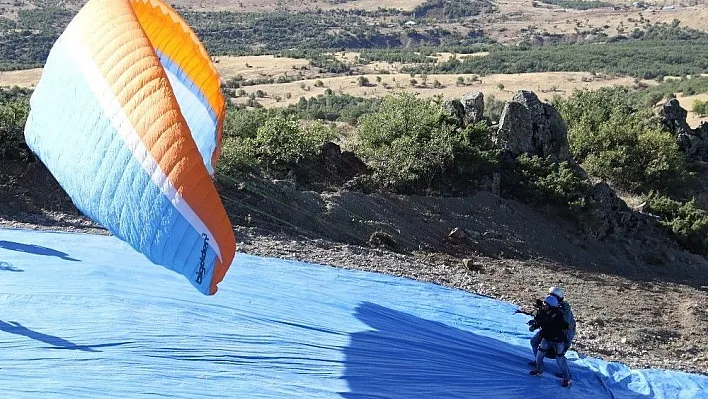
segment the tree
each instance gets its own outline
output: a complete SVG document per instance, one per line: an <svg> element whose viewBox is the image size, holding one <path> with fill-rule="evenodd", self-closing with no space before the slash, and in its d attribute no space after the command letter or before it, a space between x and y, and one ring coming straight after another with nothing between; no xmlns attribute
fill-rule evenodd
<svg viewBox="0 0 708 399"><path fill-rule="evenodd" d="M4 104L0 103L0 160L26 160L34 157L24 141L24 127L29 111L29 103L27 99L20 99Z"/></svg>
<svg viewBox="0 0 708 399"><path fill-rule="evenodd" d="M259 163L267 172L276 174L289 170L303 160L314 156L323 142L331 138L333 131L317 126L304 129L299 126L297 119L278 115L270 118L257 130L255 138L249 144L253 146L253 151Z"/></svg>
<svg viewBox="0 0 708 399"><path fill-rule="evenodd" d="M701 101L697 99L693 101L692 108L692 109L694 113L701 117L705 117L708 116L708 101Z"/></svg>
<svg viewBox="0 0 708 399"><path fill-rule="evenodd" d="M408 190L417 185L429 186L452 162L455 134L454 127L444 122L445 118L440 107L428 100L419 99L413 94L405 93L386 97L377 111L362 116L357 131L357 152L372 165L379 180L384 186L392 186L402 190Z"/></svg>
<svg viewBox="0 0 708 399"><path fill-rule="evenodd" d="M677 185L687 177L686 161L672 134L661 130L657 123L652 122L650 110L634 108L625 88L605 88L597 91L576 91L569 99L557 101L557 106L568 126L568 132L570 148L573 155L591 175L610 181L620 188L633 192L646 192L650 190L669 190L672 184Z"/></svg>

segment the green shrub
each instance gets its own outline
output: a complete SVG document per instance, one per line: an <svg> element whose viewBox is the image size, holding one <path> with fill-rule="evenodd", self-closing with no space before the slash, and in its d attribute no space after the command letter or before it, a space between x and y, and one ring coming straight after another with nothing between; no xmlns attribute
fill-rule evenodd
<svg viewBox="0 0 708 399"><path fill-rule="evenodd" d="M269 119L257 130L256 137L247 143L253 146L252 150L258 160L258 164L268 173L277 175L292 168L300 162L306 159L310 159L317 155L321 144L330 139L335 135L333 130L315 122L303 128L298 125L298 121L293 117L276 116Z"/></svg>
<svg viewBox="0 0 708 399"><path fill-rule="evenodd" d="M295 114L301 119L315 119L331 121L339 121L346 122L352 125L356 125L358 118L362 115L370 112L376 108L381 101L375 98L371 99L366 99L345 94L339 95L335 95L331 88L325 89L325 95L321 95L307 99L303 98L296 104L292 104L288 106L285 112Z"/></svg>
<svg viewBox="0 0 708 399"><path fill-rule="evenodd" d="M29 111L29 100L26 98L20 98L6 102L0 103L0 160L30 160L34 158L24 139L24 129Z"/></svg>
<svg viewBox="0 0 708 399"><path fill-rule="evenodd" d="M662 131L653 119L649 109L634 109L631 99L624 88L612 88L595 91L576 91L568 100L560 100L555 104L568 124L570 149L576 160L581 163L590 175L612 182L615 186L629 191L670 190L675 187L671 184L687 180L688 176L685 159L671 133Z"/></svg>
<svg viewBox="0 0 708 399"><path fill-rule="evenodd" d="M522 154L517 158L515 163L505 168L502 181L505 182L506 191L511 191L511 195L525 202L536 205L553 204L573 210L577 210L584 205L584 199L588 193L590 186L588 180L577 174L567 162L557 163L550 158Z"/></svg>
<svg viewBox="0 0 708 399"><path fill-rule="evenodd" d="M608 7L612 7L614 5L611 3L593 0L589 1L579 0L542 0L543 3L555 5L564 8L574 9L581 10L588 10L598 8Z"/></svg>
<svg viewBox="0 0 708 399"><path fill-rule="evenodd" d="M228 107L226 113L224 124L224 137L255 138L258 129L270 118L274 117L278 112L262 108L254 109L237 109L232 107Z"/></svg>
<svg viewBox="0 0 708 399"><path fill-rule="evenodd" d="M697 208L694 199L684 203L672 199L668 197L659 195L655 193L650 193L647 203L649 212L660 217L660 224L666 228L675 237L676 241L687 249L700 254L708 254L708 212L702 209Z"/></svg>
<svg viewBox="0 0 708 399"><path fill-rule="evenodd" d="M694 100L693 104L692 105L692 109L694 113L701 117L705 117L708 116L708 101L706 101Z"/></svg>
<svg viewBox="0 0 708 399"><path fill-rule="evenodd" d="M359 119L357 153L364 158L373 169L376 180L384 187L389 187L402 191L414 191L421 186L429 187L435 178L446 171L452 162L454 143L456 139L454 127L443 122L445 117L440 106L428 100L419 99L415 95L405 93L386 97L377 111L364 115Z"/></svg>
<svg viewBox="0 0 708 399"><path fill-rule="evenodd" d="M483 122L470 125L453 137L453 162L446 175L449 181L448 183L456 185L451 191L463 193L470 188L470 181L479 181L490 176L499 169L499 160L500 150L496 149L491 141L492 133L490 127Z"/></svg>
<svg viewBox="0 0 708 399"><path fill-rule="evenodd" d="M218 175L224 175L233 178L237 178L244 177L251 173L256 173L258 170L258 161L253 150L255 146L252 144L253 138L229 137L224 137L222 144L222 150L220 159L216 171Z"/></svg>
<svg viewBox="0 0 708 399"><path fill-rule="evenodd" d="M323 143L335 137L338 132L333 128L318 122L309 122L302 127L296 118L276 114L266 117L256 128L255 133L251 135L251 124L247 124L244 135L229 134L225 136L222 146L222 154L218 169L219 173L232 177L237 177L252 173L262 172L271 177L281 178L303 161L318 156L320 147ZM267 115L250 111L252 115Z"/></svg>

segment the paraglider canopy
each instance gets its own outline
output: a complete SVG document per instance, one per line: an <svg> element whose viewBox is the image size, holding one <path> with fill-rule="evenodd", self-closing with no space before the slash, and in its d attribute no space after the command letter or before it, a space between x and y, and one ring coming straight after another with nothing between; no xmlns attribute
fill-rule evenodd
<svg viewBox="0 0 708 399"><path fill-rule="evenodd" d="M169 6L160 0L90 0L75 17L52 48L41 79L31 99L31 109L25 131L26 141L63 187L79 209L154 262L184 275L197 289L206 294L214 294L234 257L236 244L231 224L211 178L219 156L224 112L224 99L220 91L218 74L207 53L187 23Z"/></svg>

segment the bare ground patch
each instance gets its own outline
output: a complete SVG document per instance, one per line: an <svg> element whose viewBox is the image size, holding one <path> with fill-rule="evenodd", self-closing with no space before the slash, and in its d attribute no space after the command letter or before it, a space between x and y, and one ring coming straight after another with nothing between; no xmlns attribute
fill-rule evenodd
<svg viewBox="0 0 708 399"><path fill-rule="evenodd" d="M653 23L671 23L675 18L680 21L682 26L704 31L708 30L708 9L705 4L687 6L676 4L672 10L659 10L668 3L650 2L650 9L633 8L631 1L614 1L610 3L619 5L619 9L605 8L586 10L567 9L540 3L540 7L531 7L531 1L523 0L503 0L497 2L499 13L486 15L482 20L482 27L488 36L502 43L515 43L529 31L544 32L567 35L597 29L612 37L621 33L630 34L634 29Z"/></svg>
<svg viewBox="0 0 708 399"><path fill-rule="evenodd" d="M11 71L0 71L0 86L7 86L34 87L39 82L43 69L41 68L35 68L35 69Z"/></svg>
<svg viewBox="0 0 708 399"><path fill-rule="evenodd" d="M682 107L688 111L687 121L689 125L693 128L697 127L703 122L708 122L708 116L701 117L693 111L693 101L698 100L704 102L708 101L708 93L703 93L705 94L693 95L690 96L679 94L676 97Z"/></svg>

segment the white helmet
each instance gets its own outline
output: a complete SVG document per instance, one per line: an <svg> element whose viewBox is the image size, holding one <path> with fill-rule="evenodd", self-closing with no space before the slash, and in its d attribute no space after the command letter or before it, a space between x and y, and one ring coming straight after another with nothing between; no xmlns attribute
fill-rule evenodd
<svg viewBox="0 0 708 399"><path fill-rule="evenodd" d="M564 297L564 291L562 288L558 287L551 287L548 292L548 293L553 295L559 298L559 299L563 299Z"/></svg>

